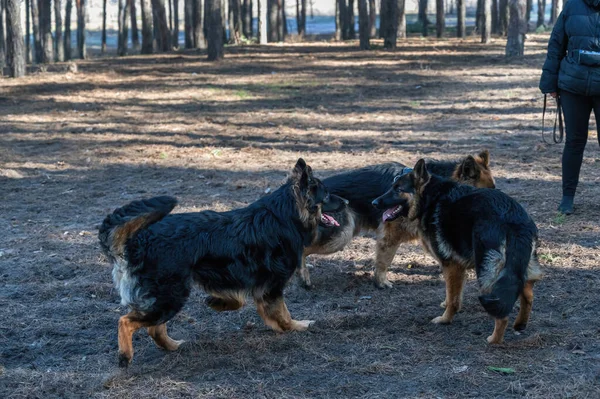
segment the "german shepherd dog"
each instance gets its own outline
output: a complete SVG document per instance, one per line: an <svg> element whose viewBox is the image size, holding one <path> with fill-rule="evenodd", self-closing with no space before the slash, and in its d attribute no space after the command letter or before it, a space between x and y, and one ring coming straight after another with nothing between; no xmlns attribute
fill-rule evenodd
<svg viewBox="0 0 600 399"><path fill-rule="evenodd" d="M132 202L108 215L99 229L99 238L103 251L114 266L112 275L123 305L129 306L130 312L118 320L119 365L125 368L133 358L132 335L138 329L145 328L158 346L167 350L176 350L182 342L174 340L167 335L166 323L180 311L189 296L192 285L196 283L210 295L205 302L216 311L236 310L244 306L248 294L253 297L258 311L265 324L278 332L306 330L312 322L308 320L297 321L292 319L283 298L284 287L301 263L304 247L309 246L315 238L317 225L336 227L337 221L324 213L329 209L339 209L344 203L340 197L331 196L321 181L313 176L312 169L300 158L288 181L276 191L245 208L222 212L206 211L193 213L169 214L176 205L176 199L166 196Z"/></svg>
<svg viewBox="0 0 600 399"><path fill-rule="evenodd" d="M475 268L480 292L479 300L483 307L495 320L495 328L492 335L487 338L488 344L502 343L509 315L516 301L520 296L520 310L514 325L515 330L524 330L528 322L533 301L533 285L542 277L536 254L537 238L537 226L518 202L498 190L479 189L459 184L432 174L428 171L424 160L419 160L412 172L400 177L384 195L372 202L375 206L389 214L407 213L409 223L413 223L424 248L440 262L446 284L445 310L442 316L434 318L432 322L438 324L447 324L452 322L454 316L461 308L464 282L467 268Z"/></svg>
<svg viewBox="0 0 600 399"><path fill-rule="evenodd" d="M392 284L387 277L388 269L400 244L418 238L409 227L405 217L395 218L391 221L393 215L389 215L373 207L372 201L386 192L390 187L395 179L412 170L401 163L392 162L384 164L370 166L329 177L322 181L332 194L336 194L348 200L350 206L343 206L341 210L330 214L339 222L340 226L331 228L324 226L319 226L317 239L305 249L305 257L312 254L331 254L341 250L350 242L352 238L362 232L375 231L377 235L375 270L375 285L380 288L391 288ZM463 183L479 187L493 188L495 185L489 165L490 153L486 150L475 156L469 155L457 161L430 161L427 166L432 173ZM310 275L304 260L299 271L300 282L307 288L311 287Z"/></svg>

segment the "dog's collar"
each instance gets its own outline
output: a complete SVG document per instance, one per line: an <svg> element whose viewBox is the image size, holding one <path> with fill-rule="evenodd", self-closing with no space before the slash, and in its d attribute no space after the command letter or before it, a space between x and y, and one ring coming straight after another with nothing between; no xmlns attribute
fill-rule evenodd
<svg viewBox="0 0 600 399"><path fill-rule="evenodd" d="M413 171L413 169L408 167L404 167L401 173L401 174L395 176L394 179L394 183L400 178L405 175Z"/></svg>

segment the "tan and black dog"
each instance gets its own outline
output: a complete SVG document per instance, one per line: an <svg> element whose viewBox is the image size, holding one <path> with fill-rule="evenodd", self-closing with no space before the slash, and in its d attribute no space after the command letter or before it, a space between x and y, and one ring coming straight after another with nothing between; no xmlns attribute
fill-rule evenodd
<svg viewBox="0 0 600 399"><path fill-rule="evenodd" d="M245 208L222 212L207 211L191 213L170 214L177 201L171 197L159 197L130 203L107 216L99 230L99 238L103 251L113 265L113 278L123 304L130 309L128 314L120 318L118 325L119 363L125 368L133 358L132 336L137 329L145 328L158 346L167 350L176 350L182 342L174 340L167 335L166 323L178 313L186 302L193 284L202 288L210 295L206 303L217 311L236 310L243 306L248 295L254 299L258 311L265 324L277 331L301 331L309 328L310 320L297 321L292 319L283 298L284 287L302 262L304 248L314 241L318 225L334 227L337 223L334 218L325 214L328 209L344 208L345 202L340 198L329 194L325 186L313 176L311 168L299 159L289 180L277 190Z"/></svg>
<svg viewBox="0 0 600 399"><path fill-rule="evenodd" d="M479 300L483 307L495 320L494 332L486 340L491 344L502 343L509 315L517 299L520 298L520 310L514 325L515 330L523 330L528 323L533 301L533 285L542 277L536 254L537 238L537 227L528 214L518 202L500 191L467 186L430 174L424 160L420 160L415 166L413 171L399 178L385 194L373 201L374 205L388 214L407 214L407 219L416 229L423 247L440 262L446 284L446 299L442 304L445 308L444 314L431 320L437 324L449 324L461 307L466 269L475 268L480 292Z"/></svg>
<svg viewBox="0 0 600 399"><path fill-rule="evenodd" d="M338 221L340 226L331 228L324 226L319 226L317 239L305 249L304 255L319 254L331 254L341 250L357 235L362 232L372 231L377 233L375 269L375 285L381 288L393 287L386 275L400 244L417 239L416 233L406 218L399 215L388 215L372 206L372 201L386 192L396 179L412 170L401 163L391 162L362 168L332 176L322 181L330 192L348 200L350 206L343 206L339 212L328 212ZM489 165L491 159L487 150L473 156L469 155L457 161L429 161L427 167L434 174L477 187L495 188L495 184ZM298 274L305 288L310 288L312 283L304 260Z"/></svg>

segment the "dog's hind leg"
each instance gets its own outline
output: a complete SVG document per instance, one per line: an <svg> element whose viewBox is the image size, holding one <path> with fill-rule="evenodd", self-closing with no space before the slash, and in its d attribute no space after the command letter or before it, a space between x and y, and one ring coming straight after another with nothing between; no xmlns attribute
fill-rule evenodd
<svg viewBox="0 0 600 399"><path fill-rule="evenodd" d="M532 307L534 296L533 292L533 288L535 281L529 280L524 285L523 291L520 295L520 310L514 324L514 329L518 331L522 331L526 328L530 315Z"/></svg>
<svg viewBox="0 0 600 399"><path fill-rule="evenodd" d="M135 312L131 312L119 319L118 328L119 361L119 367L127 367L133 358L133 354L132 335L139 329L148 326L149 323L139 320Z"/></svg>
<svg viewBox="0 0 600 399"><path fill-rule="evenodd" d="M234 311L239 309L245 305L246 300L247 292L240 290L232 290L234 291L218 292L210 292L211 296L206 298L206 304L213 309L217 311Z"/></svg>
<svg viewBox="0 0 600 399"><path fill-rule="evenodd" d="M394 222L384 224L382 229L381 226L378 235L376 245L375 276L375 283L378 288L390 288L393 286L387 276L388 270L393 260L399 245L404 242L408 242L416 238L406 230L403 222Z"/></svg>
<svg viewBox="0 0 600 399"><path fill-rule="evenodd" d="M276 293L278 294L270 293L260 298L255 298L257 310L266 325L278 332L295 331L305 331L314 322L310 320L297 321L292 319L283 298L282 292Z"/></svg>
<svg viewBox="0 0 600 399"><path fill-rule="evenodd" d="M495 319L495 327L492 335L487 338L487 342L490 344L500 344L503 342L504 336L505 331L508 324L508 317L501 319Z"/></svg>
<svg viewBox="0 0 600 399"><path fill-rule="evenodd" d="M167 332L166 323L160 324L160 325L148 327L147 331L158 347L170 351L174 351L178 349L180 345L185 342L182 340L174 340L168 336Z"/></svg>
<svg viewBox="0 0 600 399"><path fill-rule="evenodd" d="M464 266L457 262L447 262L442 265L443 273L446 285L446 297L445 302L446 306L443 315L433 319L431 323L438 324L447 324L451 323L456 313L461 309L462 305L463 290L466 274L466 270Z"/></svg>
<svg viewBox="0 0 600 399"><path fill-rule="evenodd" d="M306 264L306 255L303 255L301 264L297 271L301 284L305 289L311 289L312 285L309 271Z"/></svg>

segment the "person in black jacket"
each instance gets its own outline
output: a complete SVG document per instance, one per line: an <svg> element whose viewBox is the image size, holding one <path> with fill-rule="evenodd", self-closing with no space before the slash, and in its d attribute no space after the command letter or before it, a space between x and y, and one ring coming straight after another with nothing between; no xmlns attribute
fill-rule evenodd
<svg viewBox="0 0 600 399"><path fill-rule="evenodd" d="M592 109L598 123L600 116L600 0L569 0L557 20L549 40L547 56L540 82L540 91L555 98L560 97L566 128L566 139L562 159L562 181L563 197L558 209L562 213L570 215L573 211L573 203L588 135L589 121ZM598 137L600 144L600 131Z"/></svg>

